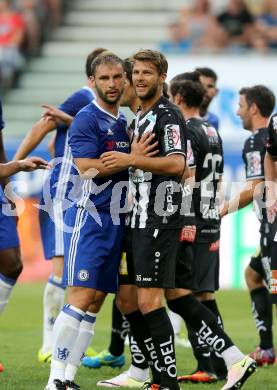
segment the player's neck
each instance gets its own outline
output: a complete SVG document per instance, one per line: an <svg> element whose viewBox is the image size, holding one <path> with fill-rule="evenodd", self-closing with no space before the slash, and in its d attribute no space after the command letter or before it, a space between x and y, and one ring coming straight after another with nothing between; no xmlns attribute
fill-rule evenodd
<svg viewBox="0 0 277 390"><path fill-rule="evenodd" d="M141 100L141 101L140 105L142 114L143 114L151 109L157 102L161 97L162 95L160 90L159 93L158 93L152 98L145 100Z"/></svg>
<svg viewBox="0 0 277 390"><path fill-rule="evenodd" d="M96 100L97 104L105 111L111 114L116 117L118 115L119 105L118 103L114 104L110 104L102 100L101 98L97 97Z"/></svg>
<svg viewBox="0 0 277 390"><path fill-rule="evenodd" d="M269 122L269 118L265 118L260 116L258 117L253 119L252 129L251 130L253 133L262 128L264 128L268 127Z"/></svg>
<svg viewBox="0 0 277 390"><path fill-rule="evenodd" d="M181 106L181 111L184 116L186 120L193 118L201 118L200 112L199 108L193 107L189 107Z"/></svg>
<svg viewBox="0 0 277 390"><path fill-rule="evenodd" d="M141 105L141 102L139 98L137 97L135 97L131 103L129 109L130 107L131 112L132 111L135 115L138 109Z"/></svg>

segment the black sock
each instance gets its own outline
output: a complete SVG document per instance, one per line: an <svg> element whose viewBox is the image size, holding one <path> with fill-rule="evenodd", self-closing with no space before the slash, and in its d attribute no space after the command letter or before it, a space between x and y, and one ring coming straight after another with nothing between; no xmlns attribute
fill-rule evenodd
<svg viewBox="0 0 277 390"><path fill-rule="evenodd" d="M161 374L157 367L154 364L152 357L153 352L155 356L155 351L150 351L149 344L152 344L152 340L150 332L146 321L144 317L138 309L137 311L125 315L129 322L133 333L139 348L141 350L145 357L152 374L153 382L160 385L161 379Z"/></svg>
<svg viewBox="0 0 277 390"><path fill-rule="evenodd" d="M109 352L113 355L115 356L119 356L123 354L124 350L124 345L125 339L129 332L129 328L130 328L128 320L126 320L117 307L114 298L113 302L112 313L112 328L111 339L109 348Z"/></svg>
<svg viewBox="0 0 277 390"><path fill-rule="evenodd" d="M225 379L227 376L227 368L224 360L220 354L211 350L211 360L212 366L215 372L219 379ZM207 300L202 302L209 310L213 312L217 319L217 322L219 326L223 329L223 321L220 313L215 299L211 300Z"/></svg>
<svg viewBox="0 0 277 390"><path fill-rule="evenodd" d="M174 333L173 328L165 308L163 307L148 313L144 315L146 321L152 338L152 344L151 349L154 348L156 352L157 361L159 366L161 370L161 385L167 387L171 390L179 389L177 381L177 374L175 353L174 340Z"/></svg>
<svg viewBox="0 0 277 390"><path fill-rule="evenodd" d="M137 343L133 333L132 328L130 328L129 335L129 344L130 352L132 357L131 364L136 367L144 370L148 368L148 364L144 355L141 351Z"/></svg>
<svg viewBox="0 0 277 390"><path fill-rule="evenodd" d="M196 371L204 371L212 373L214 372L211 361L211 356L210 347L204 342L201 339L190 325L186 323L187 328L188 332L188 337L191 344L194 356L197 361L197 366Z"/></svg>
<svg viewBox="0 0 277 390"><path fill-rule="evenodd" d="M223 324L223 320L220 312L219 311L216 300L214 299L212 300L202 301L202 302L208 309L214 313L217 319L218 325L222 327L220 328L224 328Z"/></svg>
<svg viewBox="0 0 277 390"><path fill-rule="evenodd" d="M186 296L169 301L168 302L168 307L174 312L180 315L184 320L188 324L194 329L205 343L215 351L221 353L230 347L234 345L229 337L218 324L216 318L213 313L202 304L191 294Z"/></svg>
<svg viewBox="0 0 277 390"><path fill-rule="evenodd" d="M256 326L260 336L260 347L263 349L268 349L273 347L272 321L272 306L271 302L270 295L266 287L262 287L251 291L250 293L252 302L252 311Z"/></svg>

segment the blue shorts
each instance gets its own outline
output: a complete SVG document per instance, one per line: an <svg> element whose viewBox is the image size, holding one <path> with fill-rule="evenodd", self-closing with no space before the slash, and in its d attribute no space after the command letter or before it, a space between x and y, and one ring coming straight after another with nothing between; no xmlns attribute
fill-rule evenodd
<svg viewBox="0 0 277 390"><path fill-rule="evenodd" d="M39 217L41 236L45 259L50 260L54 257L59 256L64 256L64 250L63 227L63 219L64 213L62 207L63 202L53 199L51 203L47 208L47 211L40 209L39 212Z"/></svg>
<svg viewBox="0 0 277 390"><path fill-rule="evenodd" d="M8 216L4 215L2 210L2 206L0 203L0 250L8 249L13 248L18 248L19 246L19 241L16 224L16 219L12 216Z"/></svg>
<svg viewBox="0 0 277 390"><path fill-rule="evenodd" d="M114 225L110 214L107 212L98 211L102 226L83 208L78 208L74 206L67 211L65 217L65 222L67 226L73 226L72 233L64 233L65 253L65 263L63 279L63 284L70 286L78 286L91 288L106 292L116 292L118 288L118 278L124 221L124 217L122 217L122 221L120 225Z"/></svg>

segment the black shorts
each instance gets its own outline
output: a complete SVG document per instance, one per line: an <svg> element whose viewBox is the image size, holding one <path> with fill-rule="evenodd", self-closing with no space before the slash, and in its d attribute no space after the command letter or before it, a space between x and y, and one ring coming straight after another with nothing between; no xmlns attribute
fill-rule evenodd
<svg viewBox="0 0 277 390"><path fill-rule="evenodd" d="M135 283L135 278L133 257L132 246L132 229L128 226L126 226L124 230L123 237L122 245L121 260L119 270L119 285L134 285Z"/></svg>
<svg viewBox="0 0 277 390"><path fill-rule="evenodd" d="M160 229L148 228L140 229L133 229L133 237L132 244L135 274L135 284L140 287L167 288L175 288L176 266L176 261L179 244L180 229Z"/></svg>
<svg viewBox="0 0 277 390"><path fill-rule="evenodd" d="M193 245L193 252L194 256L192 269L193 277L194 293L213 292L219 289L219 240L216 241L212 243L200 242L195 242Z"/></svg>
<svg viewBox="0 0 277 390"><path fill-rule="evenodd" d="M270 244L271 264L271 270L270 289L272 301L275 304L277 304L277 242L275 241L271 241Z"/></svg>
<svg viewBox="0 0 277 390"><path fill-rule="evenodd" d="M193 245L194 244L184 241L179 244L179 248L177 256L176 270L175 285L176 288L181 288L185 289L194 290L195 288L193 281L192 267L193 261Z"/></svg>
<svg viewBox="0 0 277 390"><path fill-rule="evenodd" d="M261 276L265 281L268 287L270 283L270 243L269 236L266 234L261 233L260 247L259 251L252 256L250 261L249 266Z"/></svg>

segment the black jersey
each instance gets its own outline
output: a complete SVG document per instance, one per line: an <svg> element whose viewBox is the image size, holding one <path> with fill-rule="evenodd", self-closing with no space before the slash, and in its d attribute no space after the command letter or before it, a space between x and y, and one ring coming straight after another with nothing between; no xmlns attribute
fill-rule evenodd
<svg viewBox="0 0 277 390"><path fill-rule="evenodd" d="M276 112L271 118L268 130L268 134L267 151L271 156L276 157L277 157L277 113Z"/></svg>
<svg viewBox="0 0 277 390"><path fill-rule="evenodd" d="M130 187L133 200L133 208L131 214L130 222L132 228L178 228L183 226L183 217L180 212L182 200L182 193L180 183L181 178L163 175L158 175L138 169L129 169L130 177ZM158 143L159 154L156 157L162 157L177 153L186 156L186 127L185 122L181 113L177 107L162 96L149 111L143 114L139 111L131 126L132 127L134 136L140 136L147 131L156 135L155 139Z"/></svg>
<svg viewBox="0 0 277 390"><path fill-rule="evenodd" d="M207 122L199 118L192 118L187 121L188 135L190 140L193 153L193 159L190 165L195 167L195 187L193 191L193 205L195 214L195 218L197 230L197 241L202 242L212 242L220 238L220 223L218 189L218 184L221 179L224 167L222 141L218 131Z"/></svg>
<svg viewBox="0 0 277 390"><path fill-rule="evenodd" d="M247 181L258 179L264 180L264 159L266 151L266 147L268 135L268 128L261 128L254 132L245 142L244 147L242 152L242 156L245 166L245 172ZM261 227L259 231L264 233L268 232L267 214L264 206L265 198L265 192L262 199L262 203L255 201L254 204L258 217L261 222Z"/></svg>
<svg viewBox="0 0 277 390"><path fill-rule="evenodd" d="M268 131L267 152L273 157L277 157L277 113L275 113L271 118L268 130ZM275 219L271 227L271 236L275 242L276 240L277 242L277 217L275 217Z"/></svg>

